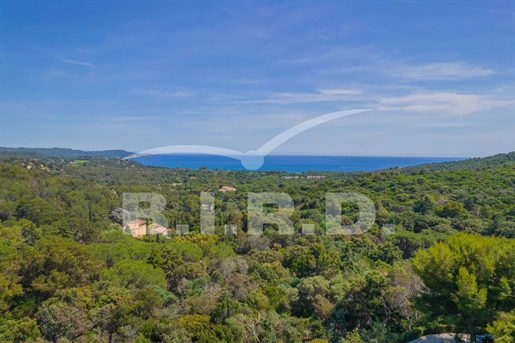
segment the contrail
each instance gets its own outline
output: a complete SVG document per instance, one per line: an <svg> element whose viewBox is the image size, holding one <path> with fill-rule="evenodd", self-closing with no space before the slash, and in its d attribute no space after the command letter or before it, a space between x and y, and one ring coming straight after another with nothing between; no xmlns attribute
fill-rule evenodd
<svg viewBox="0 0 515 343"><path fill-rule="evenodd" d="M358 109L356 110L349 110L330 113L313 118L298 124L288 129L274 137L257 149L244 152L217 147L200 145L180 145L168 146L150 149L139 152L126 157L123 159L130 159L144 156L164 154L183 153L193 153L217 155L237 159L241 162L242 166L249 170L256 170L262 167L264 163L264 157L284 143L295 136L307 130L319 125L338 118L364 112L372 111L372 109Z"/></svg>

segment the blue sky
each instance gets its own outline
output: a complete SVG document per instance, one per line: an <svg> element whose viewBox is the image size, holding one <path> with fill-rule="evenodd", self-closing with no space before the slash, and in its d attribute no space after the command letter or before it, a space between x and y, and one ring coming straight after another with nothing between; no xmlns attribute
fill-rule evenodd
<svg viewBox="0 0 515 343"><path fill-rule="evenodd" d="M136 151L169 145L202 144L244 151L254 149L285 129L315 116L346 109L373 108L372 112L342 118L305 132L278 148L274 153L388 156L483 156L515 150L514 93L515 51L514 1L439 1L366 1L267 2L239 1L152 2L96 1L1 2L1 124L0 146L65 147L90 150L121 149Z"/></svg>

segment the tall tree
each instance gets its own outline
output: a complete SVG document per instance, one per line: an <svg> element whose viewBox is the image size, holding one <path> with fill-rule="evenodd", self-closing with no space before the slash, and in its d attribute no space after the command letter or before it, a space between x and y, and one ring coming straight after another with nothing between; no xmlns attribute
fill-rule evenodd
<svg viewBox="0 0 515 343"><path fill-rule="evenodd" d="M515 242L502 238L491 237L485 238L477 235L459 234L451 237L446 241L436 244L428 250L419 251L413 261L414 269L421 277L429 291L421 296L421 303L424 309L434 318L440 318L444 323L454 325L457 330L466 330L471 336L471 342L476 342L476 335L479 330L484 330L497 315L499 311L505 311L515 306L515 270L513 266L515 259Z"/></svg>

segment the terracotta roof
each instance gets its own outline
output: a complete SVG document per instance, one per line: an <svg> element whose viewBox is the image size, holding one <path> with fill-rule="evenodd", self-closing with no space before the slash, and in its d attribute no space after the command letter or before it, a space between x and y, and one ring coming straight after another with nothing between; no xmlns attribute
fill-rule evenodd
<svg viewBox="0 0 515 343"><path fill-rule="evenodd" d="M236 191L236 188L229 186L222 186L219 191L221 192L225 192L224 193L228 191Z"/></svg>

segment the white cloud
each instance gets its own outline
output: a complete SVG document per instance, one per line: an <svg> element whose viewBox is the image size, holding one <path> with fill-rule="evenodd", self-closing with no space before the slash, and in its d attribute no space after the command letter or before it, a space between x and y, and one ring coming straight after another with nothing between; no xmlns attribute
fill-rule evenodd
<svg viewBox="0 0 515 343"><path fill-rule="evenodd" d="M449 80L455 80L488 76L496 74L494 70L461 62L453 62L449 63L433 63L421 65L406 65L393 68L386 65L382 73L390 76L408 80L428 81Z"/></svg>
<svg viewBox="0 0 515 343"><path fill-rule="evenodd" d="M512 87L503 87L480 93L464 92L453 90L430 91L419 87L409 87L399 88L370 86L362 91L354 89L322 89L317 92L291 92L273 93L262 99L243 101L235 103L254 104L275 104L282 105L316 103L338 103L360 107L373 108L383 111L392 111L449 115L459 116L481 111L485 111L507 106L513 106L515 102L511 93Z"/></svg>
<svg viewBox="0 0 515 343"><path fill-rule="evenodd" d="M295 104L306 103L329 102L347 101L354 100L363 93L359 90L333 89L325 89L317 92L303 92L299 93L289 92L285 92L273 93L264 99L244 101L244 103L280 104Z"/></svg>
<svg viewBox="0 0 515 343"><path fill-rule="evenodd" d="M79 61L66 59L60 59L60 61L70 64L72 64L84 66L93 67L93 64L88 62Z"/></svg>
<svg viewBox="0 0 515 343"><path fill-rule="evenodd" d="M493 94L482 95L457 93L451 92L423 92L419 93L414 93L406 96L392 97L385 97L379 100L379 105L378 110L389 111L397 111L421 113L432 113L437 112L442 114L459 115L464 115L480 111L489 110L504 106L513 105L515 101L499 97Z"/></svg>
<svg viewBox="0 0 515 343"><path fill-rule="evenodd" d="M323 89L318 91L322 94L329 95L358 95L362 94L362 91L361 90L351 89Z"/></svg>
<svg viewBox="0 0 515 343"><path fill-rule="evenodd" d="M343 73L350 74L374 74L381 77L385 76L404 81L455 81L495 75L499 73L492 68L472 64L461 61L437 62L421 64L410 63L389 57L373 56L364 57L358 61L348 62L343 66L332 68L328 68L323 71L327 74Z"/></svg>

